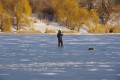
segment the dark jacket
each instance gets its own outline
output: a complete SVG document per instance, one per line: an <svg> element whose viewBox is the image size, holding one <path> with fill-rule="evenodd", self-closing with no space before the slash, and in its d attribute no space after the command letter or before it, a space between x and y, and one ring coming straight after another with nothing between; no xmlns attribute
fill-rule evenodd
<svg viewBox="0 0 120 80"><path fill-rule="evenodd" d="M62 42L62 38L63 34L60 33L62 32L58 32L57 35L58 41L61 42Z"/></svg>

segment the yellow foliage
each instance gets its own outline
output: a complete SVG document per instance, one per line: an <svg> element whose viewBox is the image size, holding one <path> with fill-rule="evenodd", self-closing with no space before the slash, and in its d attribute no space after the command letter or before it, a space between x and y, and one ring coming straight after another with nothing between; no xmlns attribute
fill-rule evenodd
<svg viewBox="0 0 120 80"><path fill-rule="evenodd" d="M29 17L31 14L31 6L29 4L28 0L18 0L16 4L15 5L14 10L16 15L21 16L24 14L28 15Z"/></svg>
<svg viewBox="0 0 120 80"><path fill-rule="evenodd" d="M90 19L94 24L95 22L96 28L99 23L99 19L97 13L94 9L93 9L89 11L89 15Z"/></svg>
<svg viewBox="0 0 120 80"><path fill-rule="evenodd" d="M28 17L29 15L30 17L32 10L31 12L31 7L28 0L19 0L15 5L14 9L15 13L15 15L17 22L16 20L17 24L16 22L18 28L19 30L19 28L21 24L19 24L23 21L21 20L24 20L24 22L28 23L28 26L29 24L28 20L29 22Z"/></svg>
<svg viewBox="0 0 120 80"><path fill-rule="evenodd" d="M120 25L115 25L117 26L114 26L113 32L116 33L120 33Z"/></svg>
<svg viewBox="0 0 120 80"><path fill-rule="evenodd" d="M69 34L70 32L70 34L73 33L79 33L77 31L73 30L66 30L62 32L65 33Z"/></svg>
<svg viewBox="0 0 120 80"><path fill-rule="evenodd" d="M75 21L77 20L79 13L79 6L77 2L75 1L77 0L52 0L53 9L55 10L58 21L61 22L65 23L71 28L75 25Z"/></svg>
<svg viewBox="0 0 120 80"><path fill-rule="evenodd" d="M79 10L79 18L88 19L89 18L89 14L88 10L82 7L80 7Z"/></svg>
<svg viewBox="0 0 120 80"><path fill-rule="evenodd" d="M0 0L0 29L3 31L11 31L11 27L12 23L11 24L11 19L10 15L6 12L7 11L3 9L3 6Z"/></svg>
<svg viewBox="0 0 120 80"><path fill-rule="evenodd" d="M24 34L29 34L27 33L31 34L35 34L42 33L40 31L36 30L23 30L21 31L17 31L17 33Z"/></svg>
<svg viewBox="0 0 120 80"><path fill-rule="evenodd" d="M110 26L112 25L100 25L97 27L93 27L89 29L89 32L92 33L120 33L120 25Z"/></svg>
<svg viewBox="0 0 120 80"><path fill-rule="evenodd" d="M50 29L46 29L45 33L55 33L55 30Z"/></svg>
<svg viewBox="0 0 120 80"><path fill-rule="evenodd" d="M102 26L101 26L97 28L96 27L89 29L89 32L92 33L106 33L106 28Z"/></svg>
<svg viewBox="0 0 120 80"><path fill-rule="evenodd" d="M82 7L80 7L76 0L52 0L52 6L55 11L56 16L58 21L64 23L72 29L76 29L74 28L77 27L79 32L79 28L83 25L81 24L85 24L87 21L91 20L95 23L96 27L99 21L98 20L97 12L96 12L93 10L88 11L88 10Z"/></svg>
<svg viewBox="0 0 120 80"><path fill-rule="evenodd" d="M31 6L30 5L28 1L29 0L23 0L24 2L24 6L26 15L30 16L32 12Z"/></svg>
<svg viewBox="0 0 120 80"><path fill-rule="evenodd" d="M0 0L0 15L2 11L2 4Z"/></svg>
<svg viewBox="0 0 120 80"><path fill-rule="evenodd" d="M3 1L5 0L2 1L0 0L0 21L1 25L0 23L0 29L3 31L11 31L12 21L15 22L16 22L17 25L19 29L19 25L20 26L22 21L24 21L24 23L30 25L30 23L28 19L29 19L28 16L30 16L32 11L31 12L31 7L29 3L29 0L11 0ZM15 20L16 18L16 21Z"/></svg>
<svg viewBox="0 0 120 80"><path fill-rule="evenodd" d="M2 15L2 23L3 31L6 31L4 32L8 31L7 32L12 31L11 25L12 27L11 16L10 18L9 14L5 13L3 14Z"/></svg>

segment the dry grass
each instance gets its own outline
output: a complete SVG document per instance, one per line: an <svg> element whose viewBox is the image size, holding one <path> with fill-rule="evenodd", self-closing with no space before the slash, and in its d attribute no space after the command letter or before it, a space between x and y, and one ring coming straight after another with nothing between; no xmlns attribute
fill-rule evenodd
<svg viewBox="0 0 120 80"><path fill-rule="evenodd" d="M120 25L113 26L109 25L101 25L98 27L96 27L89 30L89 33L120 33Z"/></svg>
<svg viewBox="0 0 120 80"><path fill-rule="evenodd" d="M21 34L30 33L42 33L40 31L36 30L23 30L21 31L17 31L17 33L23 33Z"/></svg>
<svg viewBox="0 0 120 80"><path fill-rule="evenodd" d="M4 32L4 34L12 34L14 32Z"/></svg>
<svg viewBox="0 0 120 80"><path fill-rule="evenodd" d="M50 29L46 29L45 33L56 33L55 30Z"/></svg>
<svg viewBox="0 0 120 80"><path fill-rule="evenodd" d="M68 33L66 34L73 33L78 33L78 31L72 30L65 30L67 31L63 31L63 33Z"/></svg>
<svg viewBox="0 0 120 80"><path fill-rule="evenodd" d="M117 26L114 26L113 32L116 33L120 33L120 25L115 25Z"/></svg>
<svg viewBox="0 0 120 80"><path fill-rule="evenodd" d="M98 27L92 28L89 30L89 33L106 33L106 29L102 26Z"/></svg>

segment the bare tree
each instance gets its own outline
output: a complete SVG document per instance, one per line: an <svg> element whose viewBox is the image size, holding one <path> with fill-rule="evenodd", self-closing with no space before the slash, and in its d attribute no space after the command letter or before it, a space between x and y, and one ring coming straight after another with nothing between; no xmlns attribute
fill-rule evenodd
<svg viewBox="0 0 120 80"><path fill-rule="evenodd" d="M98 15L99 13L100 18L102 21L102 22L104 25L108 23L107 22L111 19L117 14L119 13L119 7L120 6L116 5L116 1L119 1L117 0L101 0L97 1L95 0L93 1L97 4L95 5L94 5L97 9Z"/></svg>

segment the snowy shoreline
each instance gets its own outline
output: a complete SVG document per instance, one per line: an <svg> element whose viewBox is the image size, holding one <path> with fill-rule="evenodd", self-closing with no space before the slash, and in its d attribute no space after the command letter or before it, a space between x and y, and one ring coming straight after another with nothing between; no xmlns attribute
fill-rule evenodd
<svg viewBox="0 0 120 80"><path fill-rule="evenodd" d="M120 33L62 33L65 35L117 35L115 34L120 35ZM26 34L31 35L29 34L34 34L39 35L37 34L42 35L56 35L58 33L23 33L11 32L0 32L0 34Z"/></svg>

